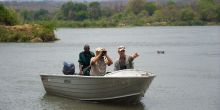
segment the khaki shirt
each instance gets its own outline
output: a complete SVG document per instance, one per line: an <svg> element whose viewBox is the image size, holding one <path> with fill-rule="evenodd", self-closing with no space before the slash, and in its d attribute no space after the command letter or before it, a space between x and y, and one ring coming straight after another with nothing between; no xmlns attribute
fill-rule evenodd
<svg viewBox="0 0 220 110"><path fill-rule="evenodd" d="M134 69L133 59L134 60L131 56L127 56L126 54L126 59L123 61L119 59L115 62L114 67L114 69L115 71L125 69Z"/></svg>
<svg viewBox="0 0 220 110"><path fill-rule="evenodd" d="M91 69L90 74L92 76L104 76L106 73L106 64L104 60L104 57L103 59L99 59L96 63L91 65ZM93 56L91 59L91 62L94 58Z"/></svg>

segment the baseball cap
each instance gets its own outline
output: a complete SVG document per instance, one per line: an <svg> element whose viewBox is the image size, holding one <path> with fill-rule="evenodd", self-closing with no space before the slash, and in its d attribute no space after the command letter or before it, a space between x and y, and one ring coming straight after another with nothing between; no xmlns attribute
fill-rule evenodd
<svg viewBox="0 0 220 110"><path fill-rule="evenodd" d="M124 50L125 52L125 46L119 46L118 49L118 51L123 51Z"/></svg>

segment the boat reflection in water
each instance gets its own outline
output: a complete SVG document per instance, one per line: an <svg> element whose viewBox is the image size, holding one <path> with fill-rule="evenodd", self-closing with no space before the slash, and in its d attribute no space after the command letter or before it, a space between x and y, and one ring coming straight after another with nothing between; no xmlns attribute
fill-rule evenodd
<svg viewBox="0 0 220 110"><path fill-rule="evenodd" d="M57 97L53 95L47 94L45 94L41 100L41 108L44 110L147 110L146 106L142 103L131 104L113 103L100 103L88 101L73 100L66 98L61 97Z"/></svg>
<svg viewBox="0 0 220 110"><path fill-rule="evenodd" d="M104 76L91 76L69 75L41 75L41 78L45 89L48 94L51 94L69 98L76 99L84 101L105 102L109 102L138 103L145 93L155 76L155 74L149 72L137 70L128 69L126 70L115 71Z"/></svg>

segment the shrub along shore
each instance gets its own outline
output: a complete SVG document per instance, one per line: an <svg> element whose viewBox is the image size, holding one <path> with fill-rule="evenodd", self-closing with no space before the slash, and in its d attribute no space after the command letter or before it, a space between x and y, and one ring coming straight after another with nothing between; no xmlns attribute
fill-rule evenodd
<svg viewBox="0 0 220 110"><path fill-rule="evenodd" d="M216 26L220 25L220 23L218 22L205 22L197 20L187 21L169 22L148 22L135 20L129 23L127 22L113 22L110 20L104 19L106 20L90 21L92 20L80 21L55 21L57 27L61 27L78 28L104 28L121 27L127 27L144 26ZM40 22L42 22L41 20ZM44 22L46 22L45 20Z"/></svg>
<svg viewBox="0 0 220 110"><path fill-rule="evenodd" d="M36 24L24 24L22 25L18 25L10 26L0 25L0 42L49 42L57 40L57 38L55 37L53 28L50 28L47 26Z"/></svg>
<svg viewBox="0 0 220 110"><path fill-rule="evenodd" d="M53 23L49 22L40 23L36 24L37 23L31 23L27 24L21 23L19 16L16 12L15 10L8 8L0 4L0 42L49 42L57 40L54 33L55 27L55 26Z"/></svg>

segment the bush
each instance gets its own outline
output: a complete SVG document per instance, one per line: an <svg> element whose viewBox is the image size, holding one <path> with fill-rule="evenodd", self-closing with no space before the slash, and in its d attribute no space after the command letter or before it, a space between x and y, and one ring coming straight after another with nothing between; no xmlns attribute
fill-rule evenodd
<svg viewBox="0 0 220 110"><path fill-rule="evenodd" d="M55 37L54 33L52 29L52 27L45 26L33 24L34 25L29 25L25 24L27 25L8 26L0 26L0 42L31 42L32 39L38 38L42 40L44 42L54 41L57 40ZM38 41L40 41L39 39Z"/></svg>
<svg viewBox="0 0 220 110"><path fill-rule="evenodd" d="M0 24L5 25L15 25L19 23L18 16L14 10L10 9L9 9L5 7L1 4L0 5Z"/></svg>
<svg viewBox="0 0 220 110"><path fill-rule="evenodd" d="M6 42L7 41L7 37L9 32L4 28L2 27L4 26L0 26L0 34L1 32L0 37L0 42Z"/></svg>

